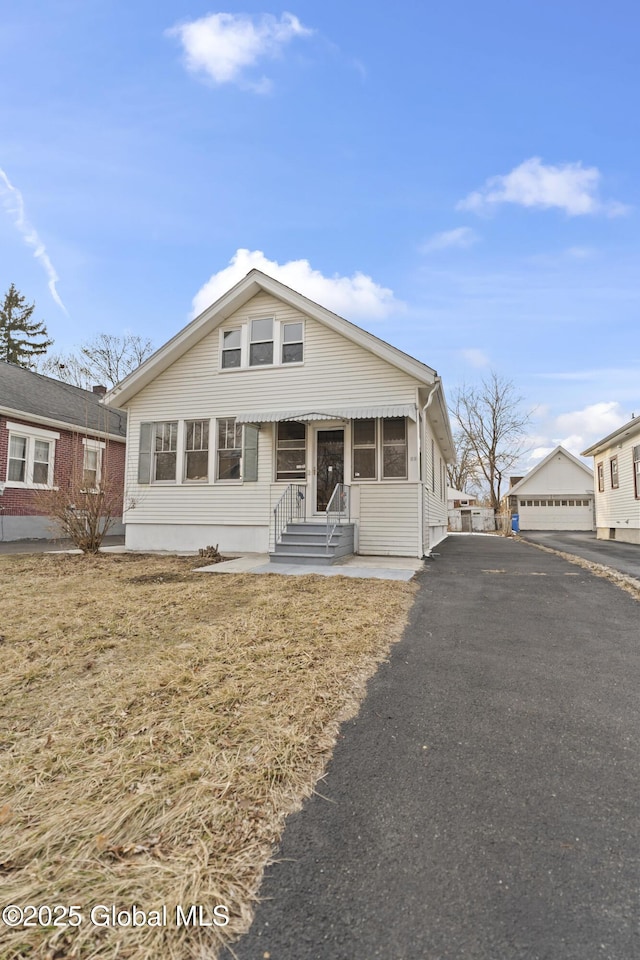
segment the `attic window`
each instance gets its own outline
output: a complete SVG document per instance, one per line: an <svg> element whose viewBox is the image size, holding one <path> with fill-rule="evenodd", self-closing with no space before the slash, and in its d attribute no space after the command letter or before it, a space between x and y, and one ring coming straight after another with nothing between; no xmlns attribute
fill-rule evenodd
<svg viewBox="0 0 640 960"><path fill-rule="evenodd" d="M258 319L251 321L251 333L249 353L249 366L269 365L273 364L274 349L273 336L273 319L269 318L265 319Z"/></svg>
<svg viewBox="0 0 640 960"><path fill-rule="evenodd" d="M223 335L222 362L222 368L229 368L240 367L241 363L241 329L234 329L236 330L225 331Z"/></svg>
<svg viewBox="0 0 640 960"><path fill-rule="evenodd" d="M291 363L302 362L303 358L303 326L302 322L296 322L294 323L287 323L282 325L282 364Z"/></svg>

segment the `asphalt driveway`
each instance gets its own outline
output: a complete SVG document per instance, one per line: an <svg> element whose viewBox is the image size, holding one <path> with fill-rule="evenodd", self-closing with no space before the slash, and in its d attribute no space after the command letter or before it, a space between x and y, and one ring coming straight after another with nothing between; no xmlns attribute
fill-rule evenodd
<svg viewBox="0 0 640 960"><path fill-rule="evenodd" d="M640 748L640 604L610 582L523 543L492 537L449 538L426 568L405 636L373 679L359 716L345 725L327 774L303 809L289 819L275 863L267 873L254 926L234 947L237 960L540 960L632 960L640 956Z"/></svg>
<svg viewBox="0 0 640 960"><path fill-rule="evenodd" d="M595 533L572 531L567 532L547 531L527 531L519 534L524 538L560 551L573 554L589 561L609 566L616 570L640 579L640 545L608 540L597 540Z"/></svg>

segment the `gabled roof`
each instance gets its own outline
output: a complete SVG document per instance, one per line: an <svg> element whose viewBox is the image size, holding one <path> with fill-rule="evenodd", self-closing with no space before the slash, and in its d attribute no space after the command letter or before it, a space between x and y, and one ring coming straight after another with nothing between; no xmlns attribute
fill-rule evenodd
<svg viewBox="0 0 640 960"><path fill-rule="evenodd" d="M0 361L0 415L39 422L63 427L80 428L95 434L108 435L124 439L126 435L126 414L102 404L100 395L36 373L14 364Z"/></svg>
<svg viewBox="0 0 640 960"><path fill-rule="evenodd" d="M476 500L477 498L474 494L470 494L464 491L459 490L450 486L447 486L447 500Z"/></svg>
<svg viewBox="0 0 640 960"><path fill-rule="evenodd" d="M107 394L107 401L114 406L123 407L142 389L202 339L214 330L258 293L264 292L271 294L290 306L304 313L425 384L435 384L437 377L436 371L364 330L258 270L253 268L247 275L139 366Z"/></svg>
<svg viewBox="0 0 640 960"><path fill-rule="evenodd" d="M587 466L577 457L564 448L561 444L554 448L545 458L536 465L516 484L508 489L501 499L503 499L516 493L523 487L559 453L563 454L565 457L582 469L591 481L593 481L593 471Z"/></svg>
<svg viewBox="0 0 640 960"><path fill-rule="evenodd" d="M614 443L619 442L636 433L640 433L640 416L637 416L628 422L609 435L594 444L582 453L582 456L596 456L600 451L605 449Z"/></svg>

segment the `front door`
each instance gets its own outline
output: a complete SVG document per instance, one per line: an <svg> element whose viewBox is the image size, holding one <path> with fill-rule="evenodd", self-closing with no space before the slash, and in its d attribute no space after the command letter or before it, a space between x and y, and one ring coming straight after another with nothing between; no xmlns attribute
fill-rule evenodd
<svg viewBox="0 0 640 960"><path fill-rule="evenodd" d="M344 429L317 430L316 459L316 511L321 513L325 511L336 484L344 482Z"/></svg>

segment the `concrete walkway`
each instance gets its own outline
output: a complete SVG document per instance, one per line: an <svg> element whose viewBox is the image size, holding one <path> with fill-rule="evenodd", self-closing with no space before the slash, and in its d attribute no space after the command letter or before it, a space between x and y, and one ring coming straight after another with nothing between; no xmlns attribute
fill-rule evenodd
<svg viewBox="0 0 640 960"><path fill-rule="evenodd" d="M277 574L291 576L297 576L313 574L324 576L342 576L360 578L369 578L408 581L424 566L424 561L412 558L351 556L339 558L330 566L298 564L270 563L268 554L250 554L239 558L199 568L197 572L222 573Z"/></svg>
<svg viewBox="0 0 640 960"><path fill-rule="evenodd" d="M59 552L82 553L76 549L72 541L67 539L39 539L36 540L0 541L0 554L31 554ZM124 535L109 535L104 538L102 548L106 552L124 552Z"/></svg>
<svg viewBox="0 0 640 960"><path fill-rule="evenodd" d="M610 582L524 543L492 537L449 539L439 547L440 557L428 567L405 634L371 682L359 717L345 724L326 775L300 813L291 817L264 884L254 926L224 957L240 960L501 960L636 960L640 955L640 747L640 604Z"/></svg>

